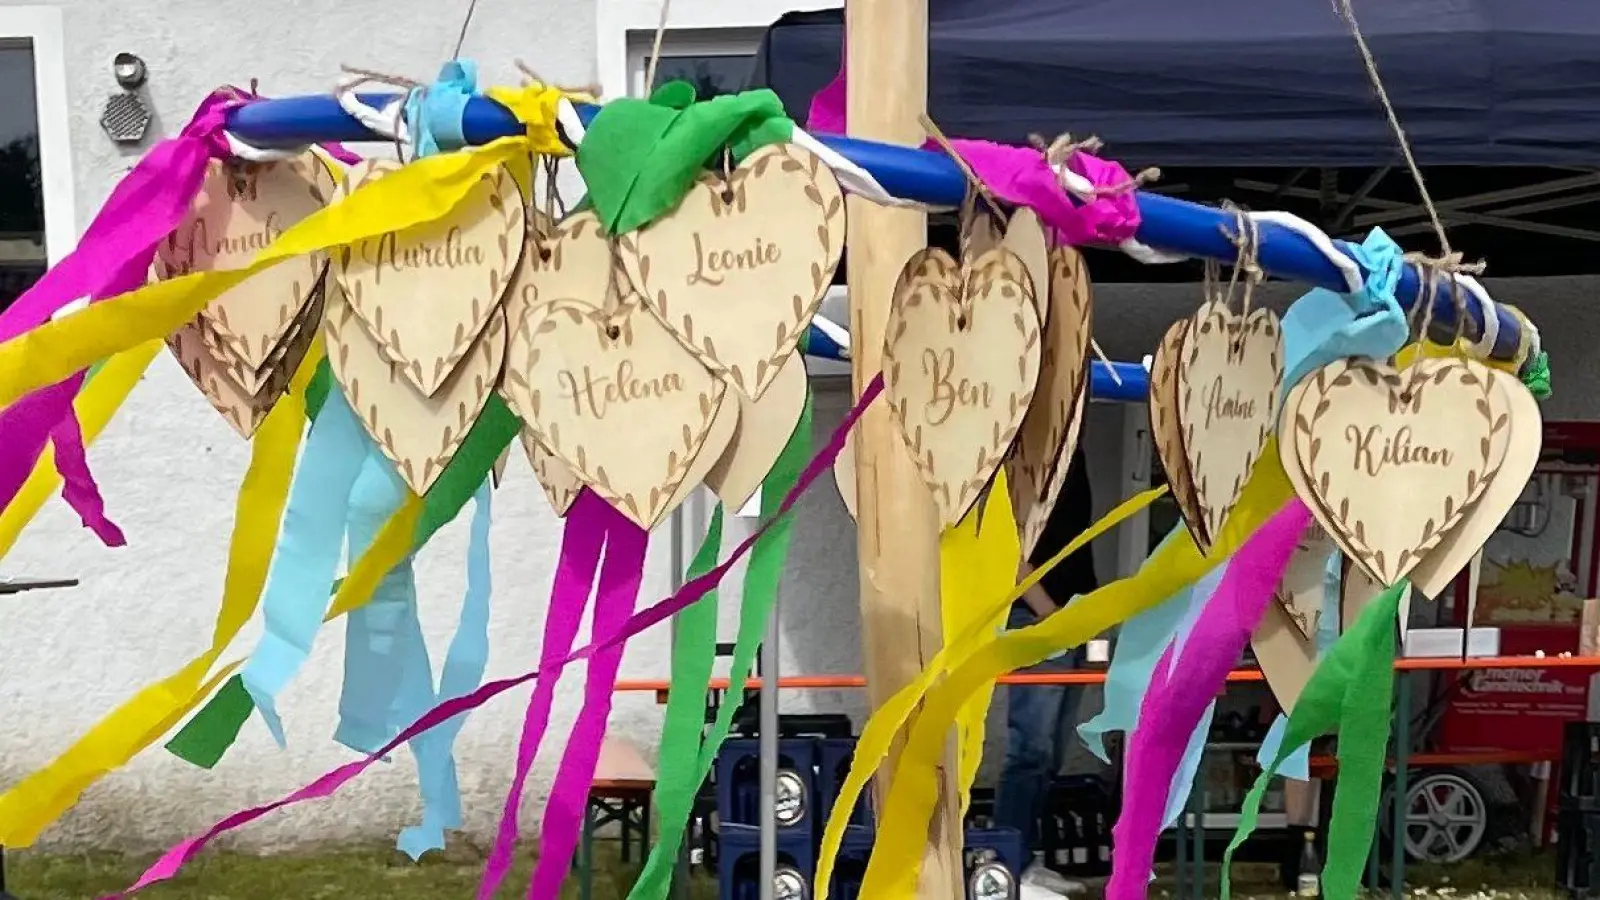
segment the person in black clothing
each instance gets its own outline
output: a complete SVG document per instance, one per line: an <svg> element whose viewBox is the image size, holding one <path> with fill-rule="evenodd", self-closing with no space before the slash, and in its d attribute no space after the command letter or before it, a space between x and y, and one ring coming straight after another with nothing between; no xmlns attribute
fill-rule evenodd
<svg viewBox="0 0 1600 900"><path fill-rule="evenodd" d="M1018 829L1030 850L1037 843L1038 822L1044 808L1050 782L1060 770L1082 692L1077 685L1013 685L1008 687L1007 742L1004 763L996 796L995 820L999 827ZM1085 546L1047 573L1011 610L1007 629L1021 628L1039 621L1075 598L1097 588L1091 547ZM1090 483L1081 448L1074 453L1066 483L1033 554L1023 567L1023 575L1052 558L1092 523ZM1081 646L1021 671L1046 672L1076 669L1081 664Z"/></svg>

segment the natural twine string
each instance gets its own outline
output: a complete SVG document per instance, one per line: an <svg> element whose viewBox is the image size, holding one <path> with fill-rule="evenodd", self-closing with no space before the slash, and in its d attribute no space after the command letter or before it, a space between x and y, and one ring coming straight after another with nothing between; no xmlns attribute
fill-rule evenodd
<svg viewBox="0 0 1600 900"><path fill-rule="evenodd" d="M1044 155L1047 163L1057 174L1063 190L1074 193L1067 185L1062 169L1074 153L1081 152L1096 154L1103 148L1103 143L1098 137L1093 135L1080 140L1074 140L1070 133L1063 133L1048 142L1041 135L1031 134L1028 139L1030 144ZM1146 167L1125 181L1117 184L1093 187L1093 195L1097 197L1122 195L1159 180L1162 174L1158 167Z"/></svg>
<svg viewBox="0 0 1600 900"><path fill-rule="evenodd" d="M469 0L468 8L462 22L451 56L451 60L458 60L478 4L478 0Z"/></svg>
<svg viewBox="0 0 1600 900"><path fill-rule="evenodd" d="M657 28L654 36L650 58L646 73L644 94L647 98L654 90L656 76L660 60L661 51L669 17L671 0L662 0Z"/></svg>

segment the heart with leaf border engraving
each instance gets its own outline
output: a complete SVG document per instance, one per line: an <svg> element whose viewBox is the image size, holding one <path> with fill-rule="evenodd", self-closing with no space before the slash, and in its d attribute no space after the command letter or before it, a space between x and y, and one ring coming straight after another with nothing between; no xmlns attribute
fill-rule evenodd
<svg viewBox="0 0 1600 900"><path fill-rule="evenodd" d="M831 170L810 152L790 144L774 144L753 151L726 177L714 172L702 175L675 210L639 230L617 238L620 259L634 290L683 346L744 394L758 400L795 349L820 306L842 254L846 232L844 199Z"/></svg>
<svg viewBox="0 0 1600 900"><path fill-rule="evenodd" d="M913 255L903 268L894 291L883 351L885 398L925 484L933 494L942 528L957 524L983 492L1013 446L1037 387L1041 356L1041 337L1031 281L1021 260L1008 250L996 247L960 266L942 249L926 249Z"/></svg>
<svg viewBox="0 0 1600 900"><path fill-rule="evenodd" d="M1462 519L1494 479L1506 455L1510 436L1509 401L1501 383L1508 378L1481 364L1464 359L1427 359L1401 371L1369 359L1339 360L1313 373L1287 421L1293 438L1280 443L1285 468L1297 466L1304 476L1291 481L1311 495L1304 498L1315 516L1346 553L1381 585L1393 585L1419 564Z"/></svg>
<svg viewBox="0 0 1600 900"><path fill-rule="evenodd" d="M557 298L532 310L511 342L502 394L536 440L570 468L579 480L636 524L649 530L664 519L703 479L725 451L737 425L738 406L727 384L710 373L635 297L611 313L575 298Z"/></svg>
<svg viewBox="0 0 1600 900"><path fill-rule="evenodd" d="M200 190L183 221L158 245L156 269L162 278L213 270L243 268L287 230L325 207L335 192L335 179L327 164L310 151L288 160L263 163L209 162ZM328 265L328 254L318 250L262 271L210 301L198 318L203 334L246 392L257 393L271 373L272 360L321 283Z"/></svg>
<svg viewBox="0 0 1600 900"><path fill-rule="evenodd" d="M1165 333L1152 358L1149 374L1148 414L1152 441L1174 500L1196 546L1204 553L1210 548L1210 539L1196 493L1184 448L1183 431L1178 419L1178 365L1190 320L1184 318L1175 321Z"/></svg>
<svg viewBox="0 0 1600 900"><path fill-rule="evenodd" d="M351 306L336 292L329 302L323 325L331 371L364 428L393 463L405 484L416 494L424 495L450 463L485 406L499 378L505 358L507 338L503 313L498 308L449 377L430 395L423 394L405 376L404 367L386 358Z"/></svg>
<svg viewBox="0 0 1600 900"><path fill-rule="evenodd" d="M735 392L734 400L741 405L736 431L725 453L705 476L705 484L729 511L742 510L759 489L795 433L810 393L804 358L796 354L784 363L778 377L758 401Z"/></svg>
<svg viewBox="0 0 1600 900"><path fill-rule="evenodd" d="M1207 536L1220 535L1224 521L1232 510L1276 426L1284 357L1281 327L1274 312L1260 307L1241 317L1219 301L1203 304L1189 321L1177 369L1177 412L1183 435L1183 448Z"/></svg>
<svg viewBox="0 0 1600 900"><path fill-rule="evenodd" d="M558 298L576 299L597 307L607 303L613 290L616 263L613 245L603 232L598 216L592 210L569 214L559 222L551 223L540 214L533 218L519 265L503 303L514 335L531 309Z"/></svg>
<svg viewBox="0 0 1600 900"><path fill-rule="evenodd" d="M1048 252L1047 281L1034 281L1049 296L1046 303L1038 305L1051 310L1044 318L1038 389L1022 426L1013 456L1008 461L1008 479L1014 499L1022 490L1032 494L1028 507L1054 506L1054 496L1065 479L1056 477L1057 470L1069 465L1076 448L1084 396L1089 380L1088 362L1092 329L1092 292L1083 258L1073 247L1058 247Z"/></svg>
<svg viewBox="0 0 1600 900"><path fill-rule="evenodd" d="M519 438L540 485L551 505L553 512L558 518L565 516L583 488L582 484L569 466L557 458L540 444L525 427L519 434Z"/></svg>
<svg viewBox="0 0 1600 900"><path fill-rule="evenodd" d="M332 269L350 309L377 342L385 358L398 364L403 378L424 395L431 396L445 384L496 313L519 265L527 229L522 191L506 166L496 166L481 178L444 218L398 232L391 232L334 250ZM368 160L347 169L339 197L351 194L401 168L400 163L391 160Z"/></svg>
<svg viewBox="0 0 1600 900"><path fill-rule="evenodd" d="M251 438L279 399L287 390L294 372L302 364L320 327L324 292L318 289L274 352L274 362L269 365L259 386L253 393L241 386L232 369L234 359L220 353L203 338L202 321L199 316L169 336L166 341L178 364L227 423L243 438Z"/></svg>

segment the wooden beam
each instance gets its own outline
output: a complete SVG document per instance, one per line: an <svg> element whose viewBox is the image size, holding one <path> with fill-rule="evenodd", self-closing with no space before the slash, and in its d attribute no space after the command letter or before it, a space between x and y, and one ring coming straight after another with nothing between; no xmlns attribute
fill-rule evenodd
<svg viewBox="0 0 1600 900"><path fill-rule="evenodd" d="M870 700L875 710L930 663L941 644L939 552L937 521L932 499L883 403L878 403L863 419L855 439L860 603L863 626L863 659ZM918 119L927 107L927 0L852 0L846 6L849 133L854 136L918 147L925 139ZM848 264L854 386L857 394L881 371L882 351L892 291L901 267L912 254L926 246L927 216L919 211L886 208L852 197L849 202ZM961 864L962 834L953 733L941 775L939 801L930 829L918 897L922 900L955 900L965 896ZM880 775L874 788L881 806L888 782Z"/></svg>

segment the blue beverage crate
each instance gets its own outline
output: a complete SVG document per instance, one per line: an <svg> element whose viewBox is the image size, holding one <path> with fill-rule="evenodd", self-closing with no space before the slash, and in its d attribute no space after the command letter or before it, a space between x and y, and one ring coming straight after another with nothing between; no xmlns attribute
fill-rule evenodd
<svg viewBox="0 0 1600 900"><path fill-rule="evenodd" d="M719 900L760 900L760 828L756 826L722 823L719 834ZM777 843L778 872L789 869L798 874L806 886L806 897L811 896L816 867L815 848L808 834L780 830Z"/></svg>

